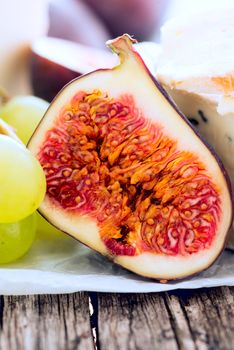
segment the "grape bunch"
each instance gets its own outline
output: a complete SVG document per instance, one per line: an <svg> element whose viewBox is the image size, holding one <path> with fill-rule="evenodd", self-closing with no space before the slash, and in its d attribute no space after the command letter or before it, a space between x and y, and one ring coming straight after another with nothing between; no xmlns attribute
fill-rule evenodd
<svg viewBox="0 0 234 350"><path fill-rule="evenodd" d="M0 181L1 185L0 198L0 264L8 263L17 259L25 254L31 246L34 240L37 231L41 234L49 236L57 235L60 232L54 228L41 217L36 211L44 197L46 189L46 182L44 172L36 158L29 152L25 146L39 123L48 106L47 102L32 96L19 96L13 98L0 108L0 121L3 120L11 126L15 131L19 139L12 137L12 131L8 130L2 129L0 123Z"/></svg>

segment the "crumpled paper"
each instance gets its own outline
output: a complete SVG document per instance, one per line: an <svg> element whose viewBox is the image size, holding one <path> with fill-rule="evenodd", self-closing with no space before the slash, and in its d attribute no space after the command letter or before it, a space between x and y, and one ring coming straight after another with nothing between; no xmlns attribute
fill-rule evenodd
<svg viewBox="0 0 234 350"><path fill-rule="evenodd" d="M192 278L164 284L138 276L114 264L97 253L87 248L75 241L71 238L64 236L64 238L43 240L36 240L32 248L28 254L21 259L14 263L0 267L0 295L7 295L69 293L79 291L85 291L139 293L144 292L158 292L176 289L190 289L228 285L230 286L234 285L234 253L229 251L225 251L214 265L204 272Z"/></svg>

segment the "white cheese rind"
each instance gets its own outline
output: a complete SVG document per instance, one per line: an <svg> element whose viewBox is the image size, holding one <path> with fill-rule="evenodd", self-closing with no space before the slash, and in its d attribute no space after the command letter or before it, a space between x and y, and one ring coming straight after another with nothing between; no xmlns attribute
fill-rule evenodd
<svg viewBox="0 0 234 350"><path fill-rule="evenodd" d="M233 91L233 87L234 67L233 63L234 59L234 6L231 7L205 12L183 17L177 17L167 22L161 29L162 35L162 53L158 68L157 74L164 83L173 88L198 93L224 93ZM226 78L224 81L219 78Z"/></svg>

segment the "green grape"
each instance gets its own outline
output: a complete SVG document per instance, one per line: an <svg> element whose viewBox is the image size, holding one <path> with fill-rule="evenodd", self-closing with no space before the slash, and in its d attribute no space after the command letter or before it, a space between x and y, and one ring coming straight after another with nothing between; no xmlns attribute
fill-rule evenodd
<svg viewBox="0 0 234 350"><path fill-rule="evenodd" d="M46 182L44 172L37 159L26 149L24 145L20 143L8 136L4 135L0 135L0 214L0 223L16 222L32 214L39 206L44 197L46 188Z"/></svg>
<svg viewBox="0 0 234 350"><path fill-rule="evenodd" d="M24 144L27 144L34 131L42 118L49 105L49 103L41 99L34 96L17 96L8 101L0 110L0 117L14 128L18 137L22 140Z"/></svg>
<svg viewBox="0 0 234 350"><path fill-rule="evenodd" d="M32 215L20 221L13 223L0 223L0 264L5 264L14 261L22 256L28 251L32 244L35 238L36 224L36 216L34 212Z"/></svg>
<svg viewBox="0 0 234 350"><path fill-rule="evenodd" d="M37 237L41 239L50 239L65 238L66 236L64 233L57 229L52 225L37 212Z"/></svg>

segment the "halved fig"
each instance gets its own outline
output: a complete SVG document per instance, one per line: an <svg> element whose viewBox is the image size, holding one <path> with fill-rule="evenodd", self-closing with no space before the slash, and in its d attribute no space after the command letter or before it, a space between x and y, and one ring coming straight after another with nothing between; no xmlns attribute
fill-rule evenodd
<svg viewBox="0 0 234 350"><path fill-rule="evenodd" d="M214 153L204 143L151 75L138 53L133 48L131 39L127 34L107 43L112 50L119 55L121 63L114 68L96 71L78 78L66 86L54 100L29 143L29 148L39 160L45 172L47 180L47 193L40 211L51 223L70 235L124 267L143 276L166 280L186 277L203 270L210 266L222 251L232 218L232 208L230 190L225 170L221 166Z"/></svg>
<svg viewBox="0 0 234 350"><path fill-rule="evenodd" d="M99 49L62 39L47 37L41 37L33 42L31 48L31 57L30 68L32 88L35 95L49 101L51 101L56 95L68 82L77 77L99 68L113 68L119 60L109 52L103 49Z"/></svg>

